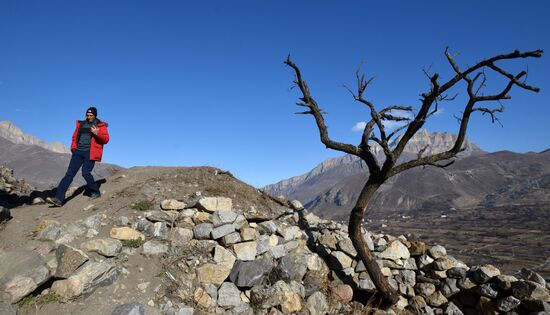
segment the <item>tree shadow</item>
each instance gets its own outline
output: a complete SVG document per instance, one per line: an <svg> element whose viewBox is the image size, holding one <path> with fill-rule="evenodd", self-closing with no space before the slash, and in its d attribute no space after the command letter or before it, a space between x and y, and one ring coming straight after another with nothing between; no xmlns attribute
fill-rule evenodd
<svg viewBox="0 0 550 315"><path fill-rule="evenodd" d="M19 195L11 193L0 190L0 206L10 209L16 208L24 205L28 205L32 204L33 200L38 197L44 199L48 197L56 196L57 188L45 190L36 190L32 192L28 195ZM81 194L85 196L90 196L90 192L88 190L86 184L77 188L70 196L66 198L65 202L68 202L73 199L77 196ZM95 181L99 188L100 188L102 184L106 183L106 179L100 179Z"/></svg>

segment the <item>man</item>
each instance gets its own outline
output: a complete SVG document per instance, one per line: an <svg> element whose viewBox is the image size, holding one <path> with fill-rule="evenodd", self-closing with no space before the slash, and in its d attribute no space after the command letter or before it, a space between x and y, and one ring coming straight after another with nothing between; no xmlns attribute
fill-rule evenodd
<svg viewBox="0 0 550 315"><path fill-rule="evenodd" d="M71 147L72 155L66 174L60 182L57 188L57 192L54 198L46 197L46 202L57 207L61 207L65 200L65 194L78 170L82 167L82 175L86 181L90 194L90 198L99 198L101 195L99 188L94 179L91 173L94 167L96 161L101 161L103 150L103 145L109 142L109 136L107 128L108 124L102 121L97 118L97 108L91 107L86 110L86 119L82 121L76 120L76 128L73 134Z"/></svg>

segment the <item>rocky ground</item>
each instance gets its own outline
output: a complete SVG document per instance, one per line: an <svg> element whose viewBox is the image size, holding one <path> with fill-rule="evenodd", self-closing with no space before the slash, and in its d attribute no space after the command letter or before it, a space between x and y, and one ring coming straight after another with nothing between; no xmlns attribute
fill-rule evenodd
<svg viewBox="0 0 550 315"><path fill-rule="evenodd" d="M332 221L321 219L301 207L299 203L275 199L236 179L230 173L212 168L173 168L147 167L119 171L108 178L101 187L102 198L90 199L75 191L63 208L52 208L44 204L28 205L10 209L12 219L0 224L0 314L230 314L504 314L527 314L550 310L550 294L544 278L526 268L513 276L504 276L492 264L470 267L447 253L445 248L438 245L428 246L420 241L383 234L366 234L366 240L391 286L400 293L400 300L392 309L377 309L374 286L362 262L358 261L345 226Z"/></svg>

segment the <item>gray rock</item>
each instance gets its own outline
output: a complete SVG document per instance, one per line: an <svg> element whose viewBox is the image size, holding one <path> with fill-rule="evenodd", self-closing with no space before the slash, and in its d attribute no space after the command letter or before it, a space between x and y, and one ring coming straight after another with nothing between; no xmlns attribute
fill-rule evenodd
<svg viewBox="0 0 550 315"><path fill-rule="evenodd" d="M242 241L242 239L239 232L232 232L234 233L230 233L222 237L222 244L226 246L232 245L238 243Z"/></svg>
<svg viewBox="0 0 550 315"><path fill-rule="evenodd" d="M163 200L160 205L162 209L167 210L181 210L185 208L186 206L187 205L183 202L173 199L166 199L168 200Z"/></svg>
<svg viewBox="0 0 550 315"><path fill-rule="evenodd" d="M275 233L277 230L277 226L274 221L270 220L269 221L265 221L258 224L258 230L260 233L261 234L266 234L270 235Z"/></svg>
<svg viewBox="0 0 550 315"><path fill-rule="evenodd" d="M497 297L498 293L498 285L494 283L484 283L486 284L482 284L477 287L477 291L479 295L487 297L493 299Z"/></svg>
<svg viewBox="0 0 550 315"><path fill-rule="evenodd" d="M138 220L136 225L136 229L143 234L148 237L152 237L153 235L154 230L153 225L151 222L144 218Z"/></svg>
<svg viewBox="0 0 550 315"><path fill-rule="evenodd" d="M255 259L257 252L256 246L257 246L256 242L252 241L248 242L240 243L233 245L233 251L235 252L237 259L244 261L250 261Z"/></svg>
<svg viewBox="0 0 550 315"><path fill-rule="evenodd" d="M362 260L359 260L355 268L355 272L358 273L360 273L366 271L366 268Z"/></svg>
<svg viewBox="0 0 550 315"><path fill-rule="evenodd" d="M496 303L498 311L507 312L514 310L521 302L521 301L513 296L509 296L502 298L498 299Z"/></svg>
<svg viewBox="0 0 550 315"><path fill-rule="evenodd" d="M160 255L168 251L168 246L165 244L161 242L155 241L148 241L143 244L143 249L142 254L147 256Z"/></svg>
<svg viewBox="0 0 550 315"><path fill-rule="evenodd" d="M271 258L267 257L263 257L253 261L237 261L234 265L229 276L231 281L240 288L252 287L256 285L261 284L266 276L272 271L273 267L273 262Z"/></svg>
<svg viewBox="0 0 550 315"><path fill-rule="evenodd" d="M348 255L343 252L339 251L333 251L330 255L329 263L332 269L339 270L350 268L352 265L353 260Z"/></svg>
<svg viewBox="0 0 550 315"><path fill-rule="evenodd" d="M145 309L143 305L144 304L133 302L135 303L130 303L117 306L110 315L145 315Z"/></svg>
<svg viewBox="0 0 550 315"><path fill-rule="evenodd" d="M425 300L422 296L414 296L409 300L409 304L406 308L411 311L415 314L428 314L425 310L427 306L427 304Z"/></svg>
<svg viewBox="0 0 550 315"><path fill-rule="evenodd" d="M307 271L307 256L300 254L293 254L282 257L276 269L281 280L292 280L301 281L305 275Z"/></svg>
<svg viewBox="0 0 550 315"><path fill-rule="evenodd" d="M247 225L248 225L248 221L246 219L244 215L239 214L233 223L235 230L238 230Z"/></svg>
<svg viewBox="0 0 550 315"><path fill-rule="evenodd" d="M194 313L194 309L191 307L186 306L179 308L179 310L173 315L193 315Z"/></svg>
<svg viewBox="0 0 550 315"><path fill-rule="evenodd" d="M337 248L337 238L332 234L324 234L320 236L317 239L319 243L331 250L336 250Z"/></svg>
<svg viewBox="0 0 550 315"><path fill-rule="evenodd" d="M372 236L370 232L364 229L363 230L363 239L367 245L367 248L368 246L369 250L374 251L375 249L374 242L373 244Z"/></svg>
<svg viewBox="0 0 550 315"><path fill-rule="evenodd" d="M283 238L285 242L291 241L294 240L299 239L302 237L302 233L301 229L297 226L288 226L290 227L283 226L279 226L279 230L278 228L279 233Z"/></svg>
<svg viewBox="0 0 550 315"><path fill-rule="evenodd" d="M130 222L130 220L125 216L121 216L119 219L119 223L123 226L128 226Z"/></svg>
<svg viewBox="0 0 550 315"><path fill-rule="evenodd" d="M337 244L337 248L347 254L352 257L356 257L357 256L357 252L353 246L351 239L347 238L340 240Z"/></svg>
<svg viewBox="0 0 550 315"><path fill-rule="evenodd" d="M153 224L153 237L163 240L164 240L168 238L168 232L169 232L167 224L164 222L157 222Z"/></svg>
<svg viewBox="0 0 550 315"><path fill-rule="evenodd" d="M290 204L294 210L299 211L304 210L304 206L302 204L299 200L292 200L290 203Z"/></svg>
<svg viewBox="0 0 550 315"><path fill-rule="evenodd" d="M173 211L152 210L148 211L147 210L144 214L144 215L146 219L152 222L164 222L171 223L176 220L178 216L178 212L174 211Z"/></svg>
<svg viewBox="0 0 550 315"><path fill-rule="evenodd" d="M91 252L97 252L102 255L108 257L112 257L117 256L121 253L122 249L122 241L115 239L108 238L110 239L98 239L90 240L81 244L81 249Z"/></svg>
<svg viewBox="0 0 550 315"><path fill-rule="evenodd" d="M0 250L0 283L0 293L3 292L7 293L7 303L15 303L32 292L41 285L51 278L50 270L46 264L41 258L39 254L33 251L21 251L9 252Z"/></svg>
<svg viewBox="0 0 550 315"><path fill-rule="evenodd" d="M268 252L270 253L272 257L276 259L286 256L289 253L284 245L278 245L276 246L270 247Z"/></svg>
<svg viewBox="0 0 550 315"><path fill-rule="evenodd" d="M428 283L417 283L414 287L416 293L425 297L425 298L433 294L436 290L436 288L434 284Z"/></svg>
<svg viewBox="0 0 550 315"><path fill-rule="evenodd" d="M55 276L59 278L67 278L73 274L78 268L86 262L89 258L84 252L80 250L67 245L62 244L58 246L56 252L57 268Z"/></svg>
<svg viewBox="0 0 550 315"><path fill-rule="evenodd" d="M457 279L449 278L447 278L442 280L440 290L445 297L448 298L460 292L460 290L457 286Z"/></svg>
<svg viewBox="0 0 550 315"><path fill-rule="evenodd" d="M217 301L218 297L218 287L213 284L204 284L204 288L205 290L211 298L215 301Z"/></svg>
<svg viewBox="0 0 550 315"><path fill-rule="evenodd" d="M531 270L526 268L522 268L521 270L517 272L514 276L520 279L527 280L537 283L544 287L546 286L546 282L544 278L542 276L535 272Z"/></svg>
<svg viewBox="0 0 550 315"><path fill-rule="evenodd" d="M457 286L462 290L463 290L467 291L472 289L478 285L469 278L461 278L463 279L458 279Z"/></svg>
<svg viewBox="0 0 550 315"><path fill-rule="evenodd" d="M417 257L417 265L419 269L423 269L430 265L434 260L429 256L427 254L423 254Z"/></svg>
<svg viewBox="0 0 550 315"><path fill-rule="evenodd" d="M470 269L471 274L473 279L476 283L481 284L486 282L490 279L496 276L500 275L500 271L495 267L493 265L487 264L486 265L480 266L475 266Z"/></svg>
<svg viewBox="0 0 550 315"><path fill-rule="evenodd" d="M463 267L454 267L447 270L447 277L450 278L461 279L466 277L468 269Z"/></svg>
<svg viewBox="0 0 550 315"><path fill-rule="evenodd" d="M326 296L322 293L318 291L310 295L307 300L306 305L307 308L311 315L323 315L327 313L329 308L329 307Z"/></svg>
<svg viewBox="0 0 550 315"><path fill-rule="evenodd" d="M381 253L379 257L383 259L386 259L395 261L399 259L408 259L410 258L410 254L407 247L404 245L398 240L394 240L394 241L390 243L386 249Z"/></svg>
<svg viewBox="0 0 550 315"><path fill-rule="evenodd" d="M292 241L287 242L283 245L287 252L291 252L297 249L299 249L301 244L300 241L296 240L292 240Z"/></svg>
<svg viewBox="0 0 550 315"><path fill-rule="evenodd" d="M433 269L437 270L442 271L450 269L454 267L456 267L456 261L447 257L442 257L435 259L435 260L432 265L433 267Z"/></svg>
<svg viewBox="0 0 550 315"><path fill-rule="evenodd" d="M446 250L443 246L439 245L437 245L430 247L428 250L429 255L433 258L435 259L446 256L447 255Z"/></svg>
<svg viewBox="0 0 550 315"><path fill-rule="evenodd" d="M218 239L222 237L231 233L235 232L234 226L231 224L228 224L213 228L211 235L212 239Z"/></svg>
<svg viewBox="0 0 550 315"><path fill-rule="evenodd" d="M4 207L0 206L0 223L5 222L11 219L12 217L9 209Z"/></svg>
<svg viewBox="0 0 550 315"><path fill-rule="evenodd" d="M39 240L50 241L54 241L58 239L61 233L61 229L59 225L55 224L49 224L42 230L37 233L36 238Z"/></svg>
<svg viewBox="0 0 550 315"><path fill-rule="evenodd" d="M13 305L8 304L4 304L0 302L0 315L17 315L17 309L12 306Z"/></svg>
<svg viewBox="0 0 550 315"><path fill-rule="evenodd" d="M227 224L231 224L236 220L237 216L236 212L230 211L217 211L213 213L212 220L214 227L218 227Z"/></svg>
<svg viewBox="0 0 550 315"><path fill-rule="evenodd" d="M411 286L414 286L416 283L416 275L414 271L410 270L399 270L398 273L395 278L397 282L403 284Z"/></svg>
<svg viewBox="0 0 550 315"><path fill-rule="evenodd" d="M439 307L447 303L448 301L443 294L439 291L436 291L429 296L426 299L427 304L428 304L435 307Z"/></svg>
<svg viewBox="0 0 550 315"><path fill-rule="evenodd" d="M242 303L240 296L241 292L233 283L229 282L224 282L218 291L218 305L226 309L236 307Z"/></svg>
<svg viewBox="0 0 550 315"><path fill-rule="evenodd" d="M542 286L536 282L528 281L522 280L524 281L519 281L512 283L512 292L515 297L523 301L528 300L530 301L535 300L550 301L550 295L546 289Z"/></svg>
<svg viewBox="0 0 550 315"><path fill-rule="evenodd" d="M368 278L359 280L359 288L360 288L367 291L368 292L375 292L376 290L375 284L373 282L369 276ZM361 274L366 274L365 272ZM367 275L368 277L368 274Z"/></svg>
<svg viewBox="0 0 550 315"><path fill-rule="evenodd" d="M193 229L195 239L202 240L210 239L211 234L213 230L213 224L209 223L201 223L196 225Z"/></svg>
<svg viewBox="0 0 550 315"><path fill-rule="evenodd" d="M63 300L68 300L76 298L84 294L90 293L96 290L98 287L112 284L117 278L121 270L111 260L106 260L101 262L88 262L73 275L67 279L54 282L51 289L55 293Z"/></svg>
<svg viewBox="0 0 550 315"><path fill-rule="evenodd" d="M258 255L262 254L266 252L270 249L271 245L270 244L270 237L267 235L260 235L256 241L257 245L257 253Z"/></svg>
<svg viewBox="0 0 550 315"><path fill-rule="evenodd" d="M101 224L101 214L95 214L84 219L83 221L83 225L90 229L94 229L97 230L100 228Z"/></svg>
<svg viewBox="0 0 550 315"><path fill-rule="evenodd" d="M173 228L170 234L170 240L173 246L183 246L187 245L189 241L193 240L193 231L186 228L176 227L174 228Z"/></svg>
<svg viewBox="0 0 550 315"><path fill-rule="evenodd" d="M499 287L502 290L510 290L513 282L518 281L518 279L516 277L507 275L498 275L500 276L496 276L493 280Z"/></svg>
<svg viewBox="0 0 550 315"><path fill-rule="evenodd" d="M464 315L464 314L453 302L449 302L447 305L446 309L445 307L444 315Z"/></svg>
<svg viewBox="0 0 550 315"><path fill-rule="evenodd" d="M413 270L418 270L415 259L412 257L406 260L405 261L402 267L402 269Z"/></svg>

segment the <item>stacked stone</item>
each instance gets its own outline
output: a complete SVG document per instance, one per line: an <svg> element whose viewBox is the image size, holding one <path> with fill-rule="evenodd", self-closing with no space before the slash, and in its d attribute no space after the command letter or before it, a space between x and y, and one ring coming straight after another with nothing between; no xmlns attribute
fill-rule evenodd
<svg viewBox="0 0 550 315"><path fill-rule="evenodd" d="M117 256L122 253L133 255L136 249L123 248L121 240L137 241L140 253L151 260L160 259L165 267L164 275L173 295L168 295L161 289L150 303L166 314L214 313L219 314L342 314L358 308L353 300L364 293L374 293L376 289L364 265L359 259L344 225L320 218L306 211L298 201L291 202L285 214L278 217L262 217L234 209L232 199L221 197L204 197L189 205L174 199L161 201L160 210L146 211L134 221L122 216L110 230L108 238L96 238L102 226L108 227L109 219L102 213L65 225L53 220L41 220L34 232L35 238L46 242L31 253L0 253L0 260L16 260L12 263L1 264L15 268L0 271L0 290L8 293L7 301L15 303L51 278L56 277L50 290L66 301L94 291L97 287L113 283L124 268ZM549 311L550 295L545 280L534 272L524 269L514 276L501 275L498 269L490 265L470 267L447 254L444 247L437 245L430 247L421 242L408 240L403 236L396 237L364 231L365 241L375 256L383 274L391 285L400 295L398 303L388 314L409 311L416 314L526 314ZM113 314L126 314L124 310L142 310L139 304L118 306ZM76 242L80 248L69 246ZM78 238L88 238L82 243Z"/></svg>
<svg viewBox="0 0 550 315"><path fill-rule="evenodd" d="M0 166L0 190L6 193L11 194L23 195L28 194L35 190L32 186L28 185L25 181L15 178L13 170L4 166Z"/></svg>

